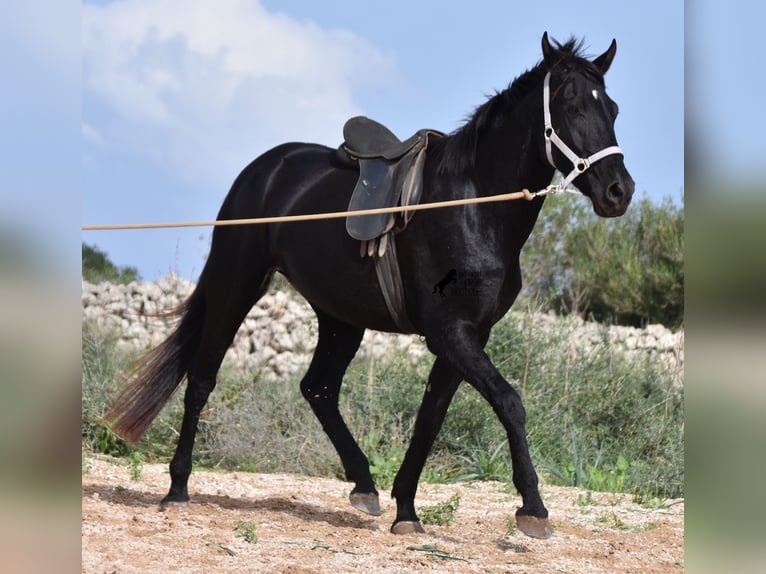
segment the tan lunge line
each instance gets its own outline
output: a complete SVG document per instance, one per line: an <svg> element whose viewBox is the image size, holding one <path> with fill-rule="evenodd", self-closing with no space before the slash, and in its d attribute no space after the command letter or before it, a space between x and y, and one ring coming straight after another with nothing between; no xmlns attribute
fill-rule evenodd
<svg viewBox="0 0 766 574"><path fill-rule="evenodd" d="M81 230L86 231L169 228L243 225L293 222L342 218L353 216L358 216L415 211L465 205L523 199L532 200L536 196L525 190L492 196L435 202L408 206L402 206L352 211L269 217L242 219L202 221L190 222L162 223L128 224L94 225L82 225Z"/></svg>

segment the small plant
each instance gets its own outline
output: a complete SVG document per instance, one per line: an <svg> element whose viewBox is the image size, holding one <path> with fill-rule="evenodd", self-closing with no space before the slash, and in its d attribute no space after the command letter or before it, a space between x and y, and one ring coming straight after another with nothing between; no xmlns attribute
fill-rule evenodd
<svg viewBox="0 0 766 574"><path fill-rule="evenodd" d="M459 506L460 498L460 493L455 493L448 501L435 505L422 507L419 512L420 517L422 524L444 526L451 524L455 518L455 514Z"/></svg>
<svg viewBox="0 0 766 574"><path fill-rule="evenodd" d="M631 532L644 532L654 530L658 528L657 524L652 522L648 522L642 525L632 525L625 522L621 519L613 512L609 512L601 515L596 519L596 523L600 524L606 527Z"/></svg>
<svg viewBox="0 0 766 574"><path fill-rule="evenodd" d="M631 527L623 521L613 512L609 512L601 515L596 519L596 522L606 527L621 530L629 530Z"/></svg>
<svg viewBox="0 0 766 574"><path fill-rule="evenodd" d="M515 516L511 515L506 519L506 535L511 536L515 534L516 529L516 525Z"/></svg>
<svg viewBox="0 0 766 574"><path fill-rule="evenodd" d="M472 457L466 456L460 456L463 463L463 473L454 479L456 482L473 480L488 481L506 481L512 474L505 456L508 451L507 442L500 442L491 453L484 450L479 450L474 453Z"/></svg>
<svg viewBox="0 0 766 574"><path fill-rule="evenodd" d="M234 527L234 531L237 537L242 538L245 542L253 544L258 542L258 537L255 528L255 524L251 521L238 521Z"/></svg>
<svg viewBox="0 0 766 574"><path fill-rule="evenodd" d="M596 505L597 503L592 497L592 493L589 489L584 495L582 493L578 495L576 503L580 506L587 506Z"/></svg>
<svg viewBox="0 0 766 574"><path fill-rule="evenodd" d="M142 479L143 462L144 458L142 454L138 451L134 451L129 454L128 460L128 467L130 471L131 480L135 482L140 482Z"/></svg>
<svg viewBox="0 0 766 574"><path fill-rule="evenodd" d="M657 509L666 508L669 506L666 500L662 498L654 496L651 492L642 489L634 492L632 498L633 502L640 505L645 508L650 509Z"/></svg>
<svg viewBox="0 0 766 574"><path fill-rule="evenodd" d="M381 488L386 489L390 488L402 462L403 458L403 451L397 446L393 446L386 452L377 451L370 454L370 472L377 485Z"/></svg>
<svg viewBox="0 0 766 574"><path fill-rule="evenodd" d="M625 483L628 477L628 472L630 465L622 455L619 455L614 467L605 470L592 466L588 467L589 480L588 487L594 490L612 492L624 492Z"/></svg>
<svg viewBox="0 0 766 574"><path fill-rule="evenodd" d="M426 467L421 474L421 481L426 483L435 484L444 484L454 481L449 472L438 468Z"/></svg>

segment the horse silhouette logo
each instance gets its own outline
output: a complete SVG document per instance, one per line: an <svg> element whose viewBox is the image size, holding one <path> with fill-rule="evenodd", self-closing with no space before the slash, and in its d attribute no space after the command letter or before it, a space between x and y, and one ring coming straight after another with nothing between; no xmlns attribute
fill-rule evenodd
<svg viewBox="0 0 766 574"><path fill-rule="evenodd" d="M446 297L444 290L446 286L457 281L457 269L450 269L446 275L443 279L436 283L433 289L432 294L436 294L438 290L438 292L441 297Z"/></svg>

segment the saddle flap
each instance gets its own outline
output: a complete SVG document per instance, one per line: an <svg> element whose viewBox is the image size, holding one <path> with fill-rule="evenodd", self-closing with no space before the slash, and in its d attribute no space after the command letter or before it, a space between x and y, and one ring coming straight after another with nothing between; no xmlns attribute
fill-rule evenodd
<svg viewBox="0 0 766 574"><path fill-rule="evenodd" d="M348 210L353 211L389 207L395 204L398 200L399 189L394 184L394 176L395 166L384 159L363 159L359 161L360 175L350 201ZM353 216L347 217L346 222L347 231L351 237L361 241L367 241L378 237L387 231L394 221L391 214L384 213L375 215Z"/></svg>

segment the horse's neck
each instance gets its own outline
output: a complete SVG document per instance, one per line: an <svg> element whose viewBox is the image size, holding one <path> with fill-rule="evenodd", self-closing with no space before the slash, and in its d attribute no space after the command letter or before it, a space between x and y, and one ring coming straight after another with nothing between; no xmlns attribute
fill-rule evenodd
<svg viewBox="0 0 766 574"><path fill-rule="evenodd" d="M542 108L532 103L520 106L499 126L487 133L479 145L476 177L484 195L494 195L520 191L525 188L532 192L544 189L550 182L555 170L548 164L540 139L543 134ZM531 202L523 199L499 203L493 213L500 221L507 243L503 249L504 253L512 259L516 257L532 231L540 212L543 202L542 198Z"/></svg>
<svg viewBox="0 0 766 574"><path fill-rule="evenodd" d="M532 192L538 191L549 184L554 171L545 158L539 141L543 134L542 111L539 107L519 106L502 124L489 131L478 144L477 178L484 194L489 195L520 191L525 188Z"/></svg>

